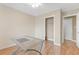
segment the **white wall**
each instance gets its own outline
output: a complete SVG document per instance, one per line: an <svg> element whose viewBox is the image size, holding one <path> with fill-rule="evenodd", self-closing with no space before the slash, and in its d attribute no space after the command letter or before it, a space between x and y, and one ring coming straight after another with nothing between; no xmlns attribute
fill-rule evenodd
<svg viewBox="0 0 79 59"><path fill-rule="evenodd" d="M61 45L61 10L55 10L57 11L50 12L46 14L42 15L36 17L36 22L35 26L36 24L35 31L35 36L38 38L45 39L45 18L52 17L54 17L54 25L55 23L54 28L55 26L54 31L54 44Z"/></svg>
<svg viewBox="0 0 79 59"><path fill-rule="evenodd" d="M71 34L73 34L72 27L72 18L64 18L64 32L65 40L73 40L73 36L72 38L73 35Z"/></svg>
<svg viewBox="0 0 79 59"><path fill-rule="evenodd" d="M34 17L23 13L10 8L0 5L0 49L8 47L14 45L14 43L10 40L12 39L17 35L23 35L21 34L28 35L34 36L35 30L35 19L34 21L35 18Z"/></svg>

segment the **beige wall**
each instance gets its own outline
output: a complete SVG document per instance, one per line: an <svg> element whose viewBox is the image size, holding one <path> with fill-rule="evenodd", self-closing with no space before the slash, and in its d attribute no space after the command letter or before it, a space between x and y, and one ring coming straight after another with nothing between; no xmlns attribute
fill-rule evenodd
<svg viewBox="0 0 79 59"><path fill-rule="evenodd" d="M36 18L36 22L35 26L36 24L35 31L35 35L36 37L41 39L45 39L45 18L52 17L54 17L54 28L55 26L54 31L54 44L60 45L61 43L61 10L57 10L43 15L41 15L37 17Z"/></svg>
<svg viewBox="0 0 79 59"><path fill-rule="evenodd" d="M17 35L22 35L22 34L34 36L35 26L35 19L34 21L35 18L34 17L23 13L12 9L7 7L3 6L0 5L0 49L8 47L14 45L14 43L10 40L13 38Z"/></svg>
<svg viewBox="0 0 79 59"><path fill-rule="evenodd" d="M62 16L67 17L75 15L77 15L78 11L79 13L79 7L78 9L67 11L62 13Z"/></svg>

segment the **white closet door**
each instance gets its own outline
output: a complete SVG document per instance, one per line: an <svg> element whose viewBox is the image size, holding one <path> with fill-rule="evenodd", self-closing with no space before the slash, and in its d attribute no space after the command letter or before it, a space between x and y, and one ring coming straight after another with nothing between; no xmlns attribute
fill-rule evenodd
<svg viewBox="0 0 79 59"><path fill-rule="evenodd" d="M53 33L54 29L54 25L53 18L49 18L48 20L47 18L47 32L48 40L54 41L53 40L53 39L54 35L53 37L54 31Z"/></svg>
<svg viewBox="0 0 79 59"><path fill-rule="evenodd" d="M63 35L65 35L65 39L68 40L73 40L73 36L72 38L73 34L72 27L72 18L65 18L64 23L64 30L65 34Z"/></svg>

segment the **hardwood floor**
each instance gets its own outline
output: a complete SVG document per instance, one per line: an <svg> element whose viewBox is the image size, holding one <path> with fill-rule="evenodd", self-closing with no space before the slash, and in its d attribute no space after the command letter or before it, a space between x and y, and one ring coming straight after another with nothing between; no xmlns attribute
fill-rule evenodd
<svg viewBox="0 0 79 59"><path fill-rule="evenodd" d="M79 55L79 48L77 48L76 43L71 41L65 41L65 42L61 47L61 54L70 55Z"/></svg>
<svg viewBox="0 0 79 59"><path fill-rule="evenodd" d="M79 48L77 48L75 43L71 41L65 41L64 45L63 43L61 47L59 46L54 45L53 42L49 41L45 41L43 47L41 51L42 53L42 55L79 55ZM11 47L6 49L0 50L0 55L9 55L17 48L15 47Z"/></svg>

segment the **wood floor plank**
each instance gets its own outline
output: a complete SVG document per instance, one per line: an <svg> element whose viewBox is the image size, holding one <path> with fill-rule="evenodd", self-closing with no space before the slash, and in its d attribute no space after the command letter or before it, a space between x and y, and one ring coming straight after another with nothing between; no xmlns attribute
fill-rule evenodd
<svg viewBox="0 0 79 59"><path fill-rule="evenodd" d="M76 45L75 42L69 41L65 41L64 45L63 43L62 46L58 46L54 45L52 41L45 41L43 44L42 51L41 49L42 55L79 55L79 47L78 49ZM11 47L9 48L5 48L7 49L0 50L0 55L9 55L17 48L15 47Z"/></svg>

